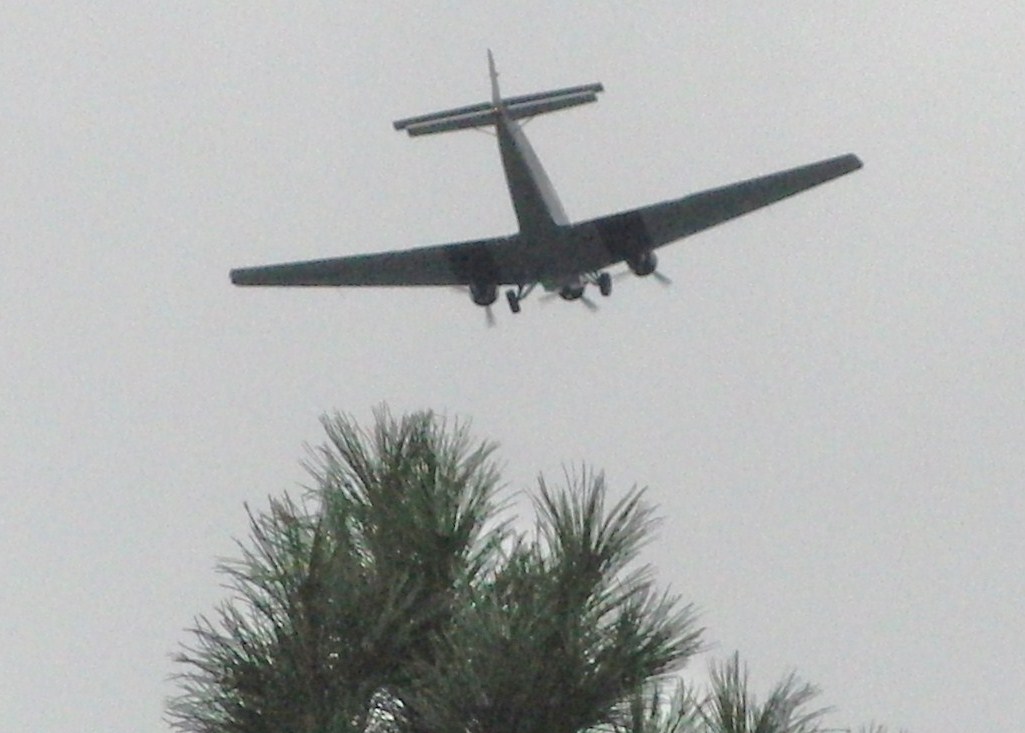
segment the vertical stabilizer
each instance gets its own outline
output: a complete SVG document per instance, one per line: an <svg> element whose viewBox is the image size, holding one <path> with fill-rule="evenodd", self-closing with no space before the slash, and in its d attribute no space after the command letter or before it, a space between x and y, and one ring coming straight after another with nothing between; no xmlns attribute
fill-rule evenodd
<svg viewBox="0 0 1025 733"><path fill-rule="evenodd" d="M487 52L488 58L489 72L492 94L492 102L497 107L501 105L501 99L498 81L498 73L495 66L493 55L489 48Z"/></svg>

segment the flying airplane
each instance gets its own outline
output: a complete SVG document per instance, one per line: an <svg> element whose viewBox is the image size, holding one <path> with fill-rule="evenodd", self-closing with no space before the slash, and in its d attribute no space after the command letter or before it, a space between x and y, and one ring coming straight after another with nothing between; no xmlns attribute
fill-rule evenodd
<svg viewBox="0 0 1025 733"><path fill-rule="evenodd" d="M398 120L393 127L414 137L473 128L494 128L519 231L511 235L401 250L235 269L230 272L231 282L241 286L464 286L475 304L487 308L489 322L493 322L490 306L497 300L499 287L509 286L505 293L511 311L518 314L521 302L539 285L569 301L580 300L593 309L595 304L584 295L586 286L595 285L603 297L613 290L609 268L623 262L636 276L654 276L666 283L669 279L657 271L657 248L862 168L862 163L856 155L848 154L678 198L575 223L569 220L543 167L519 124L521 120L595 101L604 86L594 83L519 96L501 97L493 55L488 51L491 101Z"/></svg>

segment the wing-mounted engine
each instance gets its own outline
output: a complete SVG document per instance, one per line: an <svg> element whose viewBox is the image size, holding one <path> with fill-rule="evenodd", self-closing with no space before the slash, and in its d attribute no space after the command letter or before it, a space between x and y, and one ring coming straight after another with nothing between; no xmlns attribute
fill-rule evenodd
<svg viewBox="0 0 1025 733"><path fill-rule="evenodd" d="M652 238L642 215L637 210L610 216L596 221L598 236L613 259L624 261L636 276L648 276L656 271L658 260L653 250L656 245Z"/></svg>
<svg viewBox="0 0 1025 733"><path fill-rule="evenodd" d="M653 251L647 250L636 254L628 258L626 262L631 271L638 276L647 276L653 274L656 270L658 262L658 258Z"/></svg>
<svg viewBox="0 0 1025 733"><path fill-rule="evenodd" d="M578 300L583 296L585 288L585 284L579 281L573 283L565 284L559 289L558 293L561 298L568 301Z"/></svg>
<svg viewBox="0 0 1025 733"><path fill-rule="evenodd" d="M469 287L472 301L477 305L482 306L490 306L497 300L497 285L493 283L471 283Z"/></svg>

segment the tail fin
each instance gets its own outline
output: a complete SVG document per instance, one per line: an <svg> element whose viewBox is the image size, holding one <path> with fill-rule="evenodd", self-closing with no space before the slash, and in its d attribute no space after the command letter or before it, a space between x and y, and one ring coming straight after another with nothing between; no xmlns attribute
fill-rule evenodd
<svg viewBox="0 0 1025 733"><path fill-rule="evenodd" d="M494 61L493 54L489 48L487 52L492 95L492 104L497 107L501 104L501 99L498 81L498 73Z"/></svg>
<svg viewBox="0 0 1025 733"><path fill-rule="evenodd" d="M500 96L497 72L492 54L489 49L488 58L492 95L492 101L427 114L395 121L393 125L396 130L405 130L411 137L496 124L498 114L501 109L510 119L520 119L596 101L598 93L604 91L601 83L595 83L506 98Z"/></svg>

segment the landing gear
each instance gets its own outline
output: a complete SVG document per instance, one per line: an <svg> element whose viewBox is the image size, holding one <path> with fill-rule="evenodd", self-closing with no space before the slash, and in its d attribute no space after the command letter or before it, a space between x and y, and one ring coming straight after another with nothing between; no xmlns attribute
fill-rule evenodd
<svg viewBox="0 0 1025 733"><path fill-rule="evenodd" d="M612 279L609 273L603 272L597 276L597 285L602 296L606 297L610 295L612 290Z"/></svg>
<svg viewBox="0 0 1025 733"><path fill-rule="evenodd" d="M527 297L536 285L536 283L531 283L526 285L520 285L515 289L510 289L506 291L506 298L509 306L512 313L516 314L520 312L521 308L521 301Z"/></svg>
<svg viewBox="0 0 1025 733"><path fill-rule="evenodd" d="M520 298L516 291L511 289L506 291L506 296L510 309L514 314L519 313L521 309Z"/></svg>

